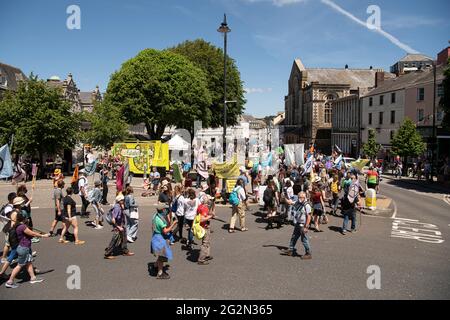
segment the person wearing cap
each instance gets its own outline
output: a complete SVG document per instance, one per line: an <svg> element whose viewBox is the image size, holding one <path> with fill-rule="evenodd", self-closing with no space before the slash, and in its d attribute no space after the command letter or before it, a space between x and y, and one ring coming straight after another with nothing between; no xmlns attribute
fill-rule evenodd
<svg viewBox="0 0 450 320"><path fill-rule="evenodd" d="M125 205L124 202L124 197L122 193L119 193L115 200L116 202L112 210L112 215L113 235L109 245L105 250L104 259L115 259L115 254L120 253L125 256L131 256L135 255L127 249L126 222L126 218L124 214Z"/></svg>
<svg viewBox="0 0 450 320"><path fill-rule="evenodd" d="M98 180L94 182L94 189L91 189L93 190L89 192L89 198L88 200L92 205L96 214L93 224L95 228L95 229L100 230L98 229L103 229L103 219L104 211L101 205L102 197L102 192L100 188L102 184L101 181Z"/></svg>
<svg viewBox="0 0 450 320"><path fill-rule="evenodd" d="M54 236L54 231L56 227L58 222L62 222L63 224L62 213L62 206L63 192L64 184L65 184L63 180L59 180L57 183L57 187L53 191L53 198L55 205L55 214L49 233L51 237Z"/></svg>
<svg viewBox="0 0 450 320"><path fill-rule="evenodd" d="M86 210L89 204L89 201L87 200L88 194L88 182L87 175L85 169L81 169L80 172L81 176L79 177L78 182L79 194L82 202L81 213L81 218L87 218L90 216L89 215Z"/></svg>
<svg viewBox="0 0 450 320"><path fill-rule="evenodd" d="M38 283L44 280L36 277L32 263L33 260L31 246L32 242L31 239L35 237L43 238L49 237L49 234L42 234L32 231L26 224L26 217L21 214L17 214L16 219L16 223L15 230L19 242L16 250L18 257L18 264L13 270L8 280L5 285L6 288L16 288L19 286L13 282L18 274L19 274L23 267L26 267L31 279L30 282L31 284ZM23 199L17 198L14 200L15 206L20 207L23 203Z"/></svg>
<svg viewBox="0 0 450 320"><path fill-rule="evenodd" d="M208 208L209 196L205 194L201 199L200 198L201 203L198 207L197 212L200 216L200 226L204 228L205 234L202 240L199 257L197 263L200 265L205 265L209 264L209 260L211 260L214 258L210 254L211 238L210 221L214 218L214 214L210 213Z"/></svg>
<svg viewBox="0 0 450 320"><path fill-rule="evenodd" d="M168 273L164 271L164 263L169 261L173 259L173 254L169 244L168 243L167 234L172 233L175 228L177 224L176 220L170 222L167 217L170 210L169 206L165 204L159 204L157 208L157 212L153 215L152 222L152 227L153 233L151 243L151 253L158 258L157 259L153 266L157 269L156 279L171 279Z"/></svg>

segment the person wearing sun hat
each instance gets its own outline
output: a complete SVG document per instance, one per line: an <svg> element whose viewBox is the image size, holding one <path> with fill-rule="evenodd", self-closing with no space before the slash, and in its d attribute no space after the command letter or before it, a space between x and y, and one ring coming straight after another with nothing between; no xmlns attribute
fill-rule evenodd
<svg viewBox="0 0 450 320"><path fill-rule="evenodd" d="M168 273L164 272L164 263L169 261L173 259L173 254L169 244L169 239L167 239L167 235L173 232L177 224L177 220L172 221L172 222L168 220L167 215L170 210L170 206L163 203L158 204L156 210L158 211L153 215L152 222L152 227L153 233L151 243L151 253L158 258L157 259L153 267L157 269L156 279L171 279Z"/></svg>
<svg viewBox="0 0 450 320"><path fill-rule="evenodd" d="M56 168L52 177L54 189L58 187L58 181L64 180L64 176L61 171L61 169L57 168L57 170Z"/></svg>
<svg viewBox="0 0 450 320"><path fill-rule="evenodd" d="M115 202L116 202L112 210L112 215L113 235L109 245L105 250L104 259L115 259L115 255L120 252L123 256L133 256L135 253L130 252L127 247L126 224L124 212L125 206L125 198L123 194L119 193L116 197Z"/></svg>

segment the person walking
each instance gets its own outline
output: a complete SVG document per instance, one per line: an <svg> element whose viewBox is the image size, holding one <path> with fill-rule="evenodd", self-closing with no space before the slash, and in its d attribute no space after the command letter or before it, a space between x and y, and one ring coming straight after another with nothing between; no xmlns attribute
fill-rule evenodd
<svg viewBox="0 0 450 320"><path fill-rule="evenodd" d="M79 194L82 202L81 213L81 218L89 218L89 214L87 212L87 208L89 204L89 201L87 200L88 196L88 182L87 175L85 169L81 169L80 172L81 176L79 177L78 184Z"/></svg>
<svg viewBox="0 0 450 320"><path fill-rule="evenodd" d="M55 206L55 214L54 219L51 225L49 233L50 237L51 237L55 236L54 231L56 227L58 222L60 222L64 225L62 213L62 209L63 189L65 184L63 180L59 180L57 183L57 187L53 190L53 198Z"/></svg>
<svg viewBox="0 0 450 320"><path fill-rule="evenodd" d="M341 186L339 182L339 177L336 173L333 177L333 179L330 184L330 190L332 194L332 203L331 201L332 213L335 217L336 215L336 213L339 202L339 193L341 190Z"/></svg>
<svg viewBox="0 0 450 320"><path fill-rule="evenodd" d="M101 205L102 197L102 192L100 188L102 184L101 181L98 180L94 182L94 189L92 189L89 193L89 197L88 201L91 203L96 215L94 219L93 225L96 230L104 229L103 228L103 221L104 211Z"/></svg>
<svg viewBox="0 0 450 320"><path fill-rule="evenodd" d="M194 189L190 188L187 192L188 198L185 203L184 220L185 224L187 224L189 228L188 231L188 237L186 245L188 250L192 250L193 238L193 234L192 227L194 219L197 213L198 206L200 205L200 200L197 198L196 193ZM180 228L182 227L181 225Z"/></svg>
<svg viewBox="0 0 450 320"><path fill-rule="evenodd" d="M112 210L112 215L113 235L109 245L105 250L104 259L115 259L115 254L120 253L125 256L133 256L135 253L130 252L127 247L126 224L126 217L123 212L125 208L124 199L125 199L122 193L119 193L115 200L116 202Z"/></svg>
<svg viewBox="0 0 450 320"><path fill-rule="evenodd" d="M324 207L325 209L324 200L325 196L324 195L324 191L320 190L319 186L315 185L313 188L313 192L311 198L312 198L313 210L314 222L315 228L315 232L322 232L324 231L319 228L319 221L320 217L324 214Z"/></svg>
<svg viewBox="0 0 450 320"><path fill-rule="evenodd" d="M204 195L201 199L201 203L198 208L197 212L200 217L200 225L205 231L204 237L202 239L201 247L200 252L197 263L200 265L206 265L210 263L208 262L214 258L210 255L211 237L210 221L214 218L214 214L210 214L208 206L209 199L209 195Z"/></svg>
<svg viewBox="0 0 450 320"><path fill-rule="evenodd" d="M18 284L14 283L15 277L19 274L23 267L25 267L30 277L30 284L40 283L44 279L36 277L32 263L33 259L32 255L31 244L32 243L31 239L35 237L44 238L49 237L49 234L43 234L32 231L25 223L27 218L19 213L16 217L16 221L17 225L15 228L15 232L17 236L18 244L16 251L18 256L18 264L13 270L8 280L5 285L6 288L17 288Z"/></svg>
<svg viewBox="0 0 450 320"><path fill-rule="evenodd" d="M108 193L108 185L109 179L108 175L109 173L108 166L106 165L104 165L102 170L100 172L101 181L102 185L102 199L101 204L106 205L108 205L109 204L107 199Z"/></svg>
<svg viewBox="0 0 450 320"><path fill-rule="evenodd" d="M159 182L160 184L160 179L161 177L159 172L158 172L156 167L154 167L153 166L152 171L150 174L150 178L153 188L153 194L156 194L157 189L158 191Z"/></svg>
<svg viewBox="0 0 450 320"><path fill-rule="evenodd" d="M138 206L135 199L134 194L134 189L129 185L126 189L125 202L125 213L127 217L127 222L126 226L127 232L127 241L132 243L137 240L137 235L139 224L139 219Z"/></svg>
<svg viewBox="0 0 450 320"><path fill-rule="evenodd" d="M170 223L167 219L167 215L170 209L170 207L161 203L157 208L157 211L154 215L152 221L152 227L153 233L151 243L151 253L158 258L157 259L153 266L157 269L157 279L171 279L168 273L164 271L164 263L165 263L173 259L173 254L170 246L167 239L163 236L172 233L178 222L175 220Z"/></svg>
<svg viewBox="0 0 450 320"><path fill-rule="evenodd" d="M234 233L235 231L236 218L239 216L240 226L242 232L249 231L245 224L245 207L246 195L244 187L244 182L242 179L238 179L236 185L236 186L233 190L233 192L237 193L238 204L232 206L232 214L229 227L229 233Z"/></svg>
<svg viewBox="0 0 450 320"><path fill-rule="evenodd" d="M277 200L276 187L275 182L271 180L268 185L263 195L263 199L265 206L267 209L267 217L268 225L266 226L266 230L273 228L273 222L275 217L277 213ZM281 226L280 222L278 222L277 227L280 228Z"/></svg>
<svg viewBox="0 0 450 320"><path fill-rule="evenodd" d="M185 205L186 200L183 193L183 189L182 185L176 185L174 189L174 198L171 209L173 213L175 213L178 222L177 227L178 225L178 240L181 241L186 240L183 237L184 215L185 215L186 203Z"/></svg>
<svg viewBox="0 0 450 320"><path fill-rule="evenodd" d="M11 215L14 209L14 204L13 202L17 195L15 192L10 192L7 197L8 201L8 203L3 206L1 210L1 214L2 222L0 226L2 226L2 231L5 235L5 244L3 250L2 258L1 261L2 263L6 262L8 255L10 247L8 239L9 239L9 230L12 224L8 225L8 219L12 220L11 219ZM2 221L5 220L5 222Z"/></svg>
<svg viewBox="0 0 450 320"><path fill-rule="evenodd" d="M297 256L296 245L299 238L300 238L305 249L305 255L301 256L301 259L306 260L312 259L311 250L307 233L308 233L308 226L311 220L311 213L312 209L309 203L306 198L306 193L302 191L298 194L298 200L295 204L291 201L287 202L293 205L294 217L294 228L292 236L290 241L289 248L286 254L290 256Z"/></svg>
<svg viewBox="0 0 450 320"><path fill-rule="evenodd" d="M356 207L358 206L359 196L358 198L360 187L356 175L352 174L351 176L352 182L349 188L348 194L344 196L342 203L342 209L344 217L343 225L341 230L341 234L344 235L346 234L348 221L351 220L351 232L356 232Z"/></svg>
<svg viewBox="0 0 450 320"><path fill-rule="evenodd" d="M379 177L378 173L375 169L374 171L374 166L371 164L370 163L369 169L366 174L366 184L368 189L372 189L377 190L377 188Z"/></svg>
<svg viewBox="0 0 450 320"><path fill-rule="evenodd" d="M83 245L86 241L79 240L78 231L79 231L77 218L76 215L76 203L72 197L74 192L72 187L68 187L66 190L66 196L62 200L62 219L64 223L64 226L60 236L59 243L65 244L70 242L63 239L66 233L71 226L73 227L73 232L75 241L75 245Z"/></svg>

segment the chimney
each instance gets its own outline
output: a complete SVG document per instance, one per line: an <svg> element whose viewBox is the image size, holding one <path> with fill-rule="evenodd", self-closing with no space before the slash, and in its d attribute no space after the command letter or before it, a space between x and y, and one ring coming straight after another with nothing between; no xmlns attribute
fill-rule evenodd
<svg viewBox="0 0 450 320"><path fill-rule="evenodd" d="M377 71L375 75L375 88L376 88L383 84L384 80L384 71Z"/></svg>
<svg viewBox="0 0 450 320"><path fill-rule="evenodd" d="M438 52L437 61L437 65L442 65L446 64L450 56L450 46L444 49L439 53Z"/></svg>

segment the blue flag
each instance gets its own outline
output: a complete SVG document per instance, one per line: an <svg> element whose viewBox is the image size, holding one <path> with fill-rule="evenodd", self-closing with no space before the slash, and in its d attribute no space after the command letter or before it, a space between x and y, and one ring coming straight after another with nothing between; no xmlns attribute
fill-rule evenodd
<svg viewBox="0 0 450 320"><path fill-rule="evenodd" d="M8 178L12 176L13 176L13 168L11 160L11 157L8 145L6 144L0 148L0 179Z"/></svg>

